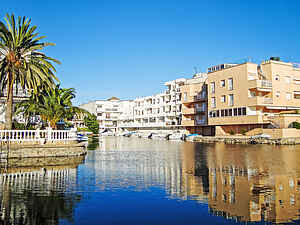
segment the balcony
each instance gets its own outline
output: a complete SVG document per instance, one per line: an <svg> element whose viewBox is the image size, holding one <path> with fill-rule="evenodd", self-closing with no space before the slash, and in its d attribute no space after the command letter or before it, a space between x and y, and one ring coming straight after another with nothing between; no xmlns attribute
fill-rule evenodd
<svg viewBox="0 0 300 225"><path fill-rule="evenodd" d="M181 125L184 126L195 126L195 121L193 120L182 120Z"/></svg>
<svg viewBox="0 0 300 225"><path fill-rule="evenodd" d="M189 108L185 107L182 109L182 113L187 115L191 114L189 115L193 114L196 114L196 109L193 107Z"/></svg>
<svg viewBox="0 0 300 225"><path fill-rule="evenodd" d="M252 80L248 82L249 88L250 89L255 89L259 91L270 92L272 91L272 81L268 80Z"/></svg>
<svg viewBox="0 0 300 225"><path fill-rule="evenodd" d="M195 121L196 125L205 125L206 124L206 120L204 119L198 120L196 119Z"/></svg>
<svg viewBox="0 0 300 225"><path fill-rule="evenodd" d="M197 113L205 113L207 111L206 107L195 107L196 114Z"/></svg>
<svg viewBox="0 0 300 225"><path fill-rule="evenodd" d="M202 101L207 101L207 95L198 95L194 96L187 96L186 98L182 98L182 103L185 104L197 102Z"/></svg>
<svg viewBox="0 0 300 225"><path fill-rule="evenodd" d="M273 104L273 99L271 98L256 96L254 97L248 98L249 100L248 102L249 106L265 105L268 105Z"/></svg>

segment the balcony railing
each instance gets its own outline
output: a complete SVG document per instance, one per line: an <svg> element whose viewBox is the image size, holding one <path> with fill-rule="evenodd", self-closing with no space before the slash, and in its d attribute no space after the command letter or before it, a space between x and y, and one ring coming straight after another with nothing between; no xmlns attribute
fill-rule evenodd
<svg viewBox="0 0 300 225"><path fill-rule="evenodd" d="M272 81L268 80L252 80L250 81L249 82L249 89L258 89L260 88L265 90L263 91L270 91L272 88Z"/></svg>
<svg viewBox="0 0 300 225"><path fill-rule="evenodd" d="M273 99L271 98L256 96L254 97L249 98L249 103L250 107L252 104L253 106L256 105L264 105L273 104Z"/></svg>

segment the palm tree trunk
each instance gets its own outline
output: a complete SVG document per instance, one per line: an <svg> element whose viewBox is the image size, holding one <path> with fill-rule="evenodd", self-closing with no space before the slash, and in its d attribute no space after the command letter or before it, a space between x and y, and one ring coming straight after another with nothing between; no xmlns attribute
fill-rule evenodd
<svg viewBox="0 0 300 225"><path fill-rule="evenodd" d="M12 113L13 107L13 75L10 71L8 75L7 92L6 110L5 117L5 129L10 130L12 129L12 119L13 111Z"/></svg>

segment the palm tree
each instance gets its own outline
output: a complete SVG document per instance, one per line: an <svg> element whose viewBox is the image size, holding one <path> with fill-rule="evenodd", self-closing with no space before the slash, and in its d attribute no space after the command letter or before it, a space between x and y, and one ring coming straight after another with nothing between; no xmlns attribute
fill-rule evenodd
<svg viewBox="0 0 300 225"><path fill-rule="evenodd" d="M57 128L57 122L64 118L64 120L71 119L75 115L90 115L87 111L78 107L72 105L72 99L75 98L75 92L74 88L69 88L67 89L61 88L58 84L54 89L46 90L40 93L32 95L28 100L23 101L17 105L17 109L16 113L23 113L26 119L33 115L39 115L42 119L44 121L48 123L48 125L55 129Z"/></svg>
<svg viewBox="0 0 300 225"><path fill-rule="evenodd" d="M55 44L39 42L46 37L38 35L40 34L35 31L37 27L31 25L31 20L24 17L18 17L17 22L13 14L11 16L7 14L5 19L6 24L0 21L0 87L2 92L6 89L7 91L5 125L6 129L11 129L12 127L13 92L16 85L20 85L24 89L30 90L32 94L40 91L42 87L51 88L55 86L55 79L58 83L58 78L54 75L56 71L52 63L61 63L57 60L49 57L39 51L44 49L44 47Z"/></svg>

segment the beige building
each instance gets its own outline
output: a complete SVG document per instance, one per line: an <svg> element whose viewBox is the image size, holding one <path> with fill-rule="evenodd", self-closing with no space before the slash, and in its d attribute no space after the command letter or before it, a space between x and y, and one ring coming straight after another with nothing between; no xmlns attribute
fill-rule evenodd
<svg viewBox="0 0 300 225"><path fill-rule="evenodd" d="M185 83L181 88L182 98L182 126L190 132L188 133L210 134L210 127L207 126L207 86L206 82L207 78L207 73L202 73L200 74L196 74L192 79L187 79Z"/></svg>
<svg viewBox="0 0 300 225"><path fill-rule="evenodd" d="M260 65L248 62L241 64L223 64L209 68L206 81L196 81L196 79L187 80L186 84L182 87L181 91L186 97L183 101L183 123L191 133L196 133L205 134L203 126L212 129L211 135L215 133L214 128L217 135L244 133L257 128L286 128L291 127L291 122L300 121L300 114L297 113L300 108L300 70L297 64L283 62L276 60L265 60ZM201 117L197 113L199 110L199 104L204 107L206 99L201 97L207 96L207 112L208 116L207 121L201 124L197 123L197 120L204 121L205 116Z"/></svg>

